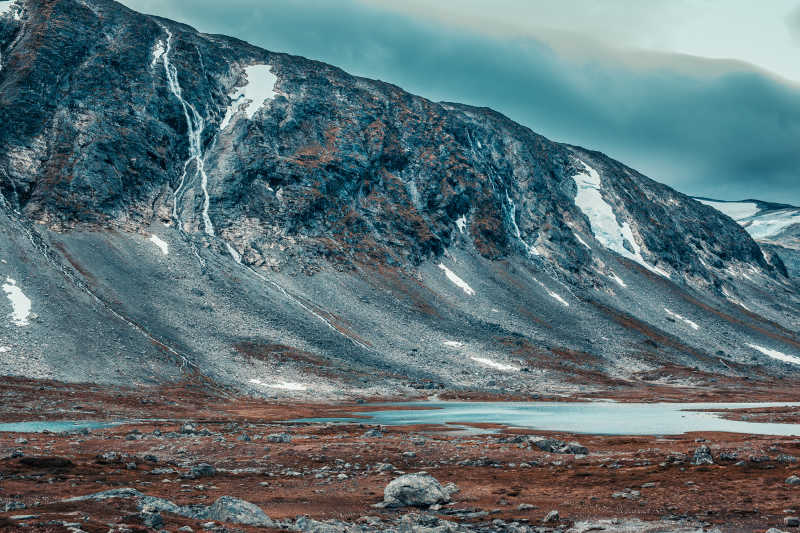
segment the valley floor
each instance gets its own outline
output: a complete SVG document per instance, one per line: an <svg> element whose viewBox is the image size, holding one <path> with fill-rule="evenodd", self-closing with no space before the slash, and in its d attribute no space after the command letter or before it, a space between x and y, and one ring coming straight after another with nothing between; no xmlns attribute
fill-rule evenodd
<svg viewBox="0 0 800 533"><path fill-rule="evenodd" d="M358 405L325 405L235 398L192 384L157 389L129 390L4 378L0 382L0 421L43 420L126 420L132 423L83 433L0 434L0 512L0 529L32 531L145 531L148 518L134 498L65 502L67 498L127 487L183 505L209 505L222 496L233 496L259 505L275 523L270 529L161 513L162 524L151 525L151 530L237 531L391 531L643 531L765 531L771 527L792 532L784 520L800 513L800 487L786 481L800 472L800 438L713 433L661 437L632 437L573 435L503 428L492 434L455 433L434 427L377 428L368 425L295 424L284 420L310 416L333 416L356 409ZM382 500L384 487L400 473L428 472L443 484L453 482L460 489L442 509L384 509L371 507ZM589 455L547 454L524 437L535 433L585 445ZM798 419L796 409L745 414L778 422ZM708 444L715 463L692 465L695 449ZM559 516L543 525L544 518L555 509ZM776 394L790 400L790 390L777 390ZM767 399L757 394L749 400Z"/></svg>

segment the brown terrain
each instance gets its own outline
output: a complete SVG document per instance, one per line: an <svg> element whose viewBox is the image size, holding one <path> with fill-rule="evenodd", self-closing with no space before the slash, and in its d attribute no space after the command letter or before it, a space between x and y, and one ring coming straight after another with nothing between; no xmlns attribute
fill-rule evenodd
<svg viewBox="0 0 800 533"><path fill-rule="evenodd" d="M331 417L359 410L364 404L323 405L236 398L189 383L169 388L125 390L3 377L0 387L0 420L143 420L84 433L0 434L0 511L0 526L8 530L106 532L123 524L131 531L146 531L132 499L66 502L67 498L127 487L183 505L211 503L225 494L259 505L273 520L291 520L303 514L320 521L334 519L354 523L409 511L370 507L383 499L383 488L400 473L428 472L443 484L453 482L461 490L437 513L456 523L514 522L538 526L551 510L559 510L559 521L551 526L565 531L580 520L607 518L686 521L726 531L765 531L770 527L783 527L785 518L800 511L800 488L785 481L800 472L800 438L713 433L663 437L574 435L499 428L489 435L456 432L437 427L384 427L382 435L366 436L370 423L342 425L289 423L285 420L303 417ZM588 448L589 455L549 454L519 437L533 433L579 443ZM208 522L163 513L164 530L213 528ZM753 419L797 422L797 408L747 413ZM710 447L716 464L692 465L692 453L704 443ZM184 474L200 462L215 466L215 475L187 480ZM274 442L273 434L290 434L291 442ZM791 398L790 390L774 390L774 397ZM229 530L269 531L240 525ZM642 400L644 395L629 394L623 400ZM195 426L187 432L184 423Z"/></svg>

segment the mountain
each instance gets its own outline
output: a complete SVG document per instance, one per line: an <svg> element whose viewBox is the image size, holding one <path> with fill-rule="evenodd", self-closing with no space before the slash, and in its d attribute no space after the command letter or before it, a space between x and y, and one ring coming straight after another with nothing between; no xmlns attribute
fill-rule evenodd
<svg viewBox="0 0 800 533"><path fill-rule="evenodd" d="M0 255L3 286L0 374L75 381L136 384L189 380L261 395L384 395L433 389L529 394L645 387L654 382L697 383L685 373L697 371L725 377L726 384L797 377L800 366L800 294L779 256L762 250L746 231L727 216L595 151L551 141L489 109L426 100L387 83L352 76L330 65L261 49L225 36L202 34L183 24L134 12L111 0L20 0L0 3Z"/></svg>
<svg viewBox="0 0 800 533"><path fill-rule="evenodd" d="M743 226L760 245L764 249L780 257L786 266L789 273L792 277L800 277L800 207L784 204L765 202L758 200L726 201L714 200L706 198L695 198L699 201L714 208L730 217Z"/></svg>

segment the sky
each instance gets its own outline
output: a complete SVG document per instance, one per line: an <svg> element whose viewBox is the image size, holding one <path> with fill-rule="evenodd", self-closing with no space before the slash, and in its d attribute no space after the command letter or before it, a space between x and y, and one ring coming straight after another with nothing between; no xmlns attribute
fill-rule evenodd
<svg viewBox="0 0 800 533"><path fill-rule="evenodd" d="M384 80L436 101L453 101L491 107L550 139L599 150L684 193L726 200L753 198L800 205L800 0L647 0L452 0L437 2L419 0L121 0L131 8L185 22L204 32L230 35L274 51L291 53L334 64L353 74Z"/></svg>

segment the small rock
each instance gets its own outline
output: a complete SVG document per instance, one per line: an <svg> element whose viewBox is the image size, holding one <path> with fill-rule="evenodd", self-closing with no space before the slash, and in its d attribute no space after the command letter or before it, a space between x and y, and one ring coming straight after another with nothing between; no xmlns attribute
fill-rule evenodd
<svg viewBox="0 0 800 533"><path fill-rule="evenodd" d="M216 469L212 465L205 463L201 463L196 465L192 466L189 472L181 476L182 477L188 479L195 479L207 477L214 477L216 474Z"/></svg>
<svg viewBox="0 0 800 533"><path fill-rule="evenodd" d="M526 503L522 503L517 506L517 510L522 511L532 510L537 508L537 507L531 504Z"/></svg>
<svg viewBox="0 0 800 533"><path fill-rule="evenodd" d="M558 511L556 510L551 510L546 516L543 520L543 523L547 524L548 523L555 523L560 521L560 516Z"/></svg>
<svg viewBox="0 0 800 533"><path fill-rule="evenodd" d="M271 434L267 436L267 441L273 443L290 443L292 439L291 435L284 433L278 433L276 434Z"/></svg>
<svg viewBox="0 0 800 533"><path fill-rule="evenodd" d="M163 518L155 507L150 506L146 506L142 508L140 514L140 518L144 526L150 528L154 529L161 528L164 524Z"/></svg>
<svg viewBox="0 0 800 533"><path fill-rule="evenodd" d="M785 517L784 520L784 525L788 527L800 527L800 518L796 517Z"/></svg>
<svg viewBox="0 0 800 533"><path fill-rule="evenodd" d="M714 463L710 448L706 445L702 445L696 449L693 456L692 463L694 465L709 465Z"/></svg>
<svg viewBox="0 0 800 533"><path fill-rule="evenodd" d="M793 475L786 479L785 483L791 486L799 486L800 484L800 479L797 475Z"/></svg>

